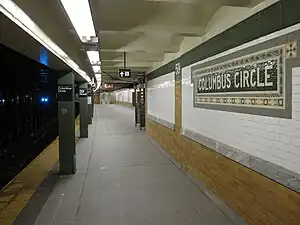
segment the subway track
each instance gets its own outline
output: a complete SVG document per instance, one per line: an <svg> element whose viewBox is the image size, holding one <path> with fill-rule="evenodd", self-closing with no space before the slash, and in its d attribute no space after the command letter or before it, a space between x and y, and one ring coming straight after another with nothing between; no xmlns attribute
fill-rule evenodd
<svg viewBox="0 0 300 225"><path fill-rule="evenodd" d="M24 168L33 160L38 156L43 149L47 146L57 137L58 133L57 128L58 122L56 117L39 128L37 132L33 133L28 133L23 135L16 141L0 149L0 190L11 180Z"/></svg>
<svg viewBox="0 0 300 225"><path fill-rule="evenodd" d="M58 121L57 117L50 120L44 124L39 127L35 132L26 132L18 138L5 146L0 148L0 191L6 185L21 171L30 163L51 143L57 138L58 134ZM80 103L76 102L75 107L75 119L79 114L79 104Z"/></svg>

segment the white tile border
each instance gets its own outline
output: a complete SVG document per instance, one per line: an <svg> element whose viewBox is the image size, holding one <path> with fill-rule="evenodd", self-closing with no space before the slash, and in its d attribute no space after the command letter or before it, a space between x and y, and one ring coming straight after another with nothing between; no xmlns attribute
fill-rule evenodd
<svg viewBox="0 0 300 225"><path fill-rule="evenodd" d="M157 123L162 125L174 131L175 129L175 124L167 121L158 117L152 115L148 113L147 116L147 118L152 120Z"/></svg>

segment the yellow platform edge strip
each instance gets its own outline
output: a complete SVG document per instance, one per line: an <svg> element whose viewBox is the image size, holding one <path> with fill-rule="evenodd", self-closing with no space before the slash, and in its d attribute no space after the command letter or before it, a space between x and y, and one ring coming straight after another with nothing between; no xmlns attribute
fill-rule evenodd
<svg viewBox="0 0 300 225"><path fill-rule="evenodd" d="M12 225L13 223L21 212L26 206L36 191L58 160L59 156L59 149L58 145L59 141L58 137L49 145L28 165L16 176L4 187L0 191L0 225ZM80 121L80 117L78 116L75 121L75 137L78 132ZM76 137L76 142L78 139Z"/></svg>

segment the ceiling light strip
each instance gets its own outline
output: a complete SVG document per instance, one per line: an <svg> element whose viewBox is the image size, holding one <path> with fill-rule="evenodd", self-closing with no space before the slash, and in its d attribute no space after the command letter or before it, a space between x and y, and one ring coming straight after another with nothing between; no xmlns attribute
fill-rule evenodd
<svg viewBox="0 0 300 225"><path fill-rule="evenodd" d="M97 65L93 66L92 67L94 72L97 73L101 73L101 67Z"/></svg>
<svg viewBox="0 0 300 225"><path fill-rule="evenodd" d="M75 3L74 0L60 0L61 3L73 26L76 32L80 39L83 43L88 42L94 38L92 37L96 37L96 34L89 2L88 0L77 0ZM94 71L97 85L96 91L100 87L101 83L101 72L99 52L97 51L87 51L87 54Z"/></svg>
<svg viewBox="0 0 300 225"><path fill-rule="evenodd" d="M101 83L99 82L97 82L97 85L95 89L94 90L95 93L98 89L99 90Z"/></svg>
<svg viewBox="0 0 300 225"><path fill-rule="evenodd" d="M73 26L76 32L80 39L83 43L91 41L96 35L95 29L92 17L91 9L90 8L89 1L87 0L76 0L76 2L73 1L75 0L60 0L61 3ZM94 73L101 73L101 71L100 62L99 52L97 51L87 51L87 54L90 62L93 67ZM97 76L96 79L97 85L99 89L101 82L101 77Z"/></svg>
<svg viewBox="0 0 300 225"><path fill-rule="evenodd" d="M81 76L87 81L90 82L90 77L82 70L80 68L67 54L48 37L19 7L14 3L10 0L2 0L0 7L0 12L1 12L17 25L27 33L50 51L68 65Z"/></svg>
<svg viewBox="0 0 300 225"><path fill-rule="evenodd" d="M100 64L100 60L99 53L98 51L87 51L87 53L89 60L92 65L98 65Z"/></svg>
<svg viewBox="0 0 300 225"><path fill-rule="evenodd" d="M81 41L84 42L86 37L95 37L96 35L91 12L89 2L88 0L60 0L69 18L73 25L73 26Z"/></svg>

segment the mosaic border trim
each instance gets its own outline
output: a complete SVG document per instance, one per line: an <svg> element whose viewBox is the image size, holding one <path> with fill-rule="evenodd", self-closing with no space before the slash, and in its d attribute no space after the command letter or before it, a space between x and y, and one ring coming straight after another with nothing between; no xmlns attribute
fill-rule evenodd
<svg viewBox="0 0 300 225"><path fill-rule="evenodd" d="M233 69L251 65L262 62L265 62L269 60L276 60L278 68L277 74L278 78L277 83L277 91L245 91L235 92L213 93L197 93L197 85L194 86L194 98L195 104L228 105L242 107L261 107L268 108L285 109L285 63L287 58L285 49L286 49L287 44L283 44L272 48L261 50L257 52L229 60L215 65L197 69L192 68L192 74L193 84L200 77L208 75L212 73L216 73L227 70L233 70ZM273 98L281 98L277 100L277 101ZM244 95L245 97L240 96Z"/></svg>
<svg viewBox="0 0 300 225"><path fill-rule="evenodd" d="M241 66L247 65L251 65L254 61L257 62L263 62L266 60L273 59L277 59L277 57L284 56L284 51L285 45L281 45L269 49L261 50L261 51L250 54L233 59L227 61L216 65L206 67L202 69L197 69L192 71L192 77L206 75L214 72L214 73L225 70L230 69L238 68Z"/></svg>
<svg viewBox="0 0 300 225"><path fill-rule="evenodd" d="M174 131L175 129L175 124L160 118L152 115L151 114L147 114L147 118L152 120L153 121L162 125Z"/></svg>
<svg viewBox="0 0 300 225"><path fill-rule="evenodd" d="M206 103L204 104L221 105L228 105L237 106L248 107L265 108L284 109L285 107L285 98L283 97L276 98L258 97L229 97L213 97L215 98L209 97L195 97L195 103L197 104Z"/></svg>
<svg viewBox="0 0 300 225"><path fill-rule="evenodd" d="M300 193L300 174L296 173L285 168L280 166L257 157L253 156L238 149L217 141L195 132L188 129L182 128L181 130L181 134L186 137L205 146L218 153L240 164L273 180L299 193Z"/></svg>

